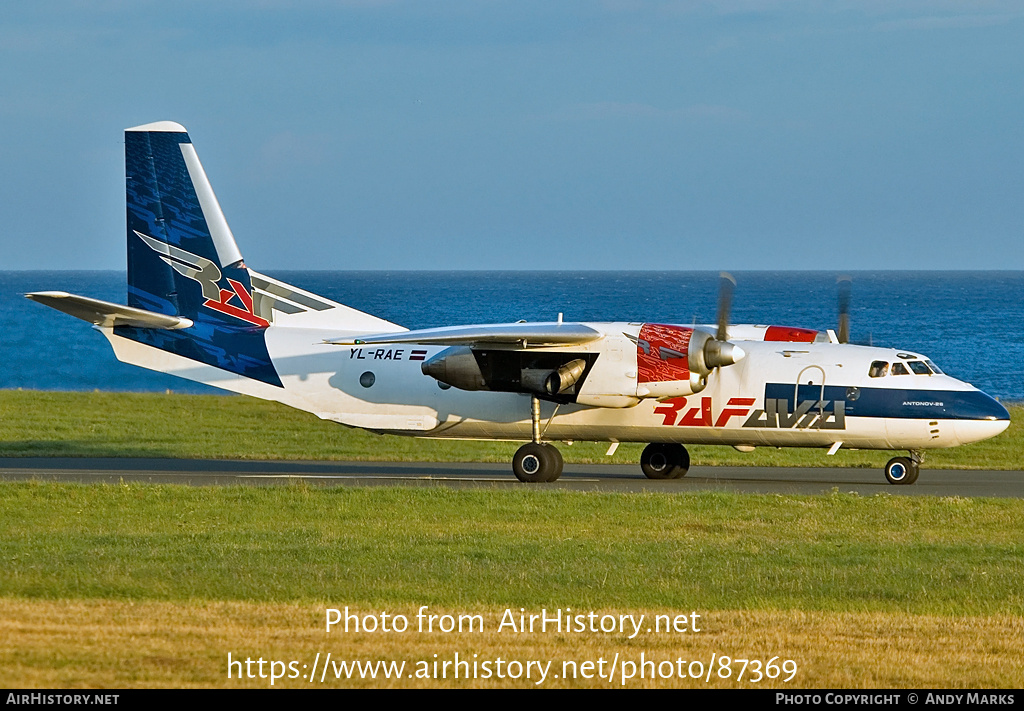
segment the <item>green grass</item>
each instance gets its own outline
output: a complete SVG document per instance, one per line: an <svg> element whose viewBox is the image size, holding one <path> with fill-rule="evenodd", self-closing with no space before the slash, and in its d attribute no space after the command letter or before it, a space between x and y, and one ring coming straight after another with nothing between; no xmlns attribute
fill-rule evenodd
<svg viewBox="0 0 1024 711"><path fill-rule="evenodd" d="M837 687L1020 687L1024 500L846 495L795 497L702 493L671 496L540 490L373 487L186 487L135 484L83 485L30 482L0 484L0 639L0 659L16 687L223 685L225 651L298 660L323 651L322 610L326 605L414 613L421 604L450 611L554 608L701 611L711 631L686 640L691 655L730 652L783 654L799 660L805 685ZM122 456L281 459L509 461L516 443L434 441L381 436L328 423L278 404L229 396L0 391L0 456ZM486 640L478 636L413 641L332 639L333 651L356 656L419 659L453 651L563 659L636 651L613 640L543 636ZM691 447L695 464L881 466L890 453L758 450L746 455L724 447ZM1011 407L1014 422L1004 436L976 445L928 454L928 467L1020 468L1024 436L1018 424L1024 408ZM636 463L641 445L622 445L614 457L604 458L605 444L562 446L566 461ZM677 654L676 642L652 638L642 644L651 653Z"/></svg>
<svg viewBox="0 0 1024 711"><path fill-rule="evenodd" d="M338 601L342 604L467 606L471 605L669 607L684 609L781 609L901 612L958 616L1024 613L1024 540L1021 536L1024 500L834 495L821 497L758 496L705 493L696 495L606 494L557 491L456 491L447 489L271 487L196 488L146 485L78 485L15 483L0 485L0 597L57 599L234 600L263 602Z"/></svg>
<svg viewBox="0 0 1024 711"><path fill-rule="evenodd" d="M505 442L465 442L378 435L341 426L279 404L245 397L159 394L55 392L0 390L0 456L79 456L410 461L470 461L509 462L518 444ZM761 448L746 455L729 447L691 446L690 451L694 465L881 467L894 453L841 451L830 458L821 450ZM1009 430L993 440L958 448L927 452L928 468L1020 469L1024 464L1024 406L1010 406L1012 421ZM638 463L642 445L624 443L612 457L605 457L607 443L578 443L560 448L567 463Z"/></svg>

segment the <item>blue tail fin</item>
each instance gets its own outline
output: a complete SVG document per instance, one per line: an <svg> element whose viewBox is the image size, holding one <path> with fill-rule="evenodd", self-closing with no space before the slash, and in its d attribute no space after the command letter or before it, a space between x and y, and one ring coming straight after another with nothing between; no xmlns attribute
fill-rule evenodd
<svg viewBox="0 0 1024 711"><path fill-rule="evenodd" d="M115 327L116 334L250 378L281 387L281 381L267 350L265 335L272 314L253 295L252 280L186 130L179 123L159 122L125 130L127 216L128 304L133 307L193 320L194 326L179 330L161 330L122 326Z"/></svg>

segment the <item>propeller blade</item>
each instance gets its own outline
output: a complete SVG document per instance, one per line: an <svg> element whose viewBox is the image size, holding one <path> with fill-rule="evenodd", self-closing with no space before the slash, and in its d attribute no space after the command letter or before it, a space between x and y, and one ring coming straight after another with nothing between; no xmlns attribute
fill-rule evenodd
<svg viewBox="0 0 1024 711"><path fill-rule="evenodd" d="M850 335L850 318L849 313L851 296L852 282L851 277L843 275L837 278L838 290L838 325L837 336L840 343L848 343Z"/></svg>
<svg viewBox="0 0 1024 711"><path fill-rule="evenodd" d="M729 321L733 291L736 285L736 281L731 274L725 272L721 272L717 321L718 328L717 329L716 339L720 341L727 341L727 332Z"/></svg>

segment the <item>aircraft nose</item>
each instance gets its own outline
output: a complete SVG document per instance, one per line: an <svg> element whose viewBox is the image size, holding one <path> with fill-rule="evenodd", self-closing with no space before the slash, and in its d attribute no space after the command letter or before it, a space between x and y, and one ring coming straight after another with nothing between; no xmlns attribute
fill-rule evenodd
<svg viewBox="0 0 1024 711"><path fill-rule="evenodd" d="M982 405L978 418L991 421L1003 421L1008 425L1010 418L1008 410L997 400L983 393L985 400Z"/></svg>
<svg viewBox="0 0 1024 711"><path fill-rule="evenodd" d="M955 420L954 428L960 443L964 444L981 441L995 436L1006 430L1011 422L1008 410L999 402L986 394L979 392L971 400L970 413L965 413L967 418Z"/></svg>

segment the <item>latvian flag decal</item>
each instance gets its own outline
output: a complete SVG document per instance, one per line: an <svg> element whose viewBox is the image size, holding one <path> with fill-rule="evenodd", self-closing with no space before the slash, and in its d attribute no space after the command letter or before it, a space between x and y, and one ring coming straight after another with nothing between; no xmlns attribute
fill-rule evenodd
<svg viewBox="0 0 1024 711"><path fill-rule="evenodd" d="M412 361L421 361L425 360L427 352L426 350L412 350L409 359Z"/></svg>

